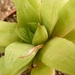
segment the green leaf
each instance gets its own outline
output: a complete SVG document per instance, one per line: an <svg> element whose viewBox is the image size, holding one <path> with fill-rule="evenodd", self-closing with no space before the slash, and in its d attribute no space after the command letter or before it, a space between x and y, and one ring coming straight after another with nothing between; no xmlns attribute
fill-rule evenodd
<svg viewBox="0 0 75 75"><path fill-rule="evenodd" d="M28 67L27 66L31 61L37 52L42 46L43 45L34 46L30 44L26 44L21 42L16 42L11 44L6 48L5 53L5 58L4 63L5 61L5 68L6 72L5 70L6 75L16 75L19 71L23 70L24 67Z"/></svg>
<svg viewBox="0 0 75 75"><path fill-rule="evenodd" d="M1 46L0 45L0 50L1 54L3 52L5 52L5 48L7 47Z"/></svg>
<svg viewBox="0 0 75 75"><path fill-rule="evenodd" d="M65 39L61 38L55 38L51 40L45 44L45 45L39 52L38 58L45 64L50 67L52 67L58 70L71 75L75 75L75 45L71 42Z"/></svg>
<svg viewBox="0 0 75 75"><path fill-rule="evenodd" d="M44 26L38 25L37 30L35 32L32 42L33 45L37 45L45 43L48 39L48 34L46 28Z"/></svg>
<svg viewBox="0 0 75 75"><path fill-rule="evenodd" d="M40 4L40 1L35 0L37 1L33 0L22 0L24 1L18 0L14 0L15 6L16 4L17 11L18 25L17 30L16 31L18 35L21 39L27 43L32 43L33 35L36 29L37 25L40 21L39 22L39 18L36 12L40 10L40 6L37 4Z"/></svg>
<svg viewBox="0 0 75 75"><path fill-rule="evenodd" d="M21 0L23 1L19 0L14 0L15 6L16 4L17 12L17 19L20 27L21 26L25 26L29 23L34 22L38 23L39 22L39 18L37 14L36 13L35 9L33 7L29 2L29 0Z"/></svg>
<svg viewBox="0 0 75 75"><path fill-rule="evenodd" d="M33 65L37 65L31 70L31 75L55 75L54 69L51 68L47 66L37 59L36 58L37 62Z"/></svg>
<svg viewBox="0 0 75 75"><path fill-rule="evenodd" d="M66 35L71 31L72 31L73 28L74 30L75 24L75 0L69 0L69 2L64 6L60 12L58 20L52 34L52 37L58 36L59 37L64 37Z"/></svg>
<svg viewBox="0 0 75 75"><path fill-rule="evenodd" d="M34 23L29 23L27 26L23 27L17 27L16 30L17 35L24 41L27 43L32 43L33 36L37 28L38 24L33 22Z"/></svg>
<svg viewBox="0 0 75 75"><path fill-rule="evenodd" d="M17 36L15 32L16 26L18 24L14 23L9 23L1 21L0 22L0 46L6 46L10 44L11 43L16 42L14 41L19 41L20 40L18 36Z"/></svg>
<svg viewBox="0 0 75 75"><path fill-rule="evenodd" d="M41 4L41 0L28 0L29 2L35 10L35 11L39 18L40 20L40 10Z"/></svg>
<svg viewBox="0 0 75 75"><path fill-rule="evenodd" d="M71 41L75 44L75 27L73 30L64 37L65 38Z"/></svg>
<svg viewBox="0 0 75 75"><path fill-rule="evenodd" d="M16 31L17 35L24 41L27 43L31 44L32 42L33 34L28 28L20 27L21 28L17 28Z"/></svg>
<svg viewBox="0 0 75 75"><path fill-rule="evenodd" d="M30 31L34 34L38 26L38 23L33 22L28 24L30 25L28 27ZM26 27L27 27L27 26L26 25Z"/></svg>
<svg viewBox="0 0 75 75"><path fill-rule="evenodd" d="M25 66L17 72L17 75L20 75L27 70L29 70L30 66L31 68L32 62L29 63L29 64Z"/></svg>
<svg viewBox="0 0 75 75"><path fill-rule="evenodd" d="M43 26L44 24L47 29L50 36L50 34L51 34L58 19L58 15L60 10L67 2L67 0L63 1L65 0L42 0L41 11L41 15L43 23Z"/></svg>
<svg viewBox="0 0 75 75"><path fill-rule="evenodd" d="M64 0L60 1L60 11L64 6L64 5L70 0Z"/></svg>
<svg viewBox="0 0 75 75"><path fill-rule="evenodd" d="M0 75L5 75L4 72L5 74L4 69L4 57L1 57L0 60Z"/></svg>

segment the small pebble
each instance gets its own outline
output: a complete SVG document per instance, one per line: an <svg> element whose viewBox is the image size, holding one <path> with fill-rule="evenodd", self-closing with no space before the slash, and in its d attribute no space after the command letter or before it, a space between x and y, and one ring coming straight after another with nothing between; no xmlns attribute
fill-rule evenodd
<svg viewBox="0 0 75 75"><path fill-rule="evenodd" d="M15 9L15 7L13 1L14 0L0 0L0 20L1 20L13 10Z"/></svg>

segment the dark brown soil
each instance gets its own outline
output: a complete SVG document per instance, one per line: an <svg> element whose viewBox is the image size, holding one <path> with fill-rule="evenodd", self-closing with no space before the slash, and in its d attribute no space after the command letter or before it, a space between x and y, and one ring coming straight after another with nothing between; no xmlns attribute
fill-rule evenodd
<svg viewBox="0 0 75 75"><path fill-rule="evenodd" d="M13 10L15 9L15 7L13 3L13 0L0 0L0 20L1 20Z"/></svg>
<svg viewBox="0 0 75 75"><path fill-rule="evenodd" d="M16 16L16 12L14 11L13 10L14 14L13 15L8 17L7 15L4 20L4 21L11 22L17 22ZM10 15L12 14L11 12Z"/></svg>
<svg viewBox="0 0 75 75"><path fill-rule="evenodd" d="M3 55L4 57L4 53L0 53L0 59Z"/></svg>
<svg viewBox="0 0 75 75"><path fill-rule="evenodd" d="M56 70L55 75L69 75L67 74L66 74Z"/></svg>

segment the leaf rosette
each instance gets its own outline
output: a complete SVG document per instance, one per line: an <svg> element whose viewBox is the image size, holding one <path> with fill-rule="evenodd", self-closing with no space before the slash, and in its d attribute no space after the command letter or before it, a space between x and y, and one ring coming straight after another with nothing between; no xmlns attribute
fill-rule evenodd
<svg viewBox="0 0 75 75"><path fill-rule="evenodd" d="M39 0L14 0L14 3L16 7L17 11L17 23L12 23L0 21L0 52L5 52L5 55L1 58L0 59L0 74L3 75L19 75L24 71L30 67L32 64L34 67L31 72L31 75L55 75L54 69L56 69L63 72L68 74L73 75L75 74L75 37L75 0L41 0L43 1ZM3 71L4 69L4 73Z"/></svg>

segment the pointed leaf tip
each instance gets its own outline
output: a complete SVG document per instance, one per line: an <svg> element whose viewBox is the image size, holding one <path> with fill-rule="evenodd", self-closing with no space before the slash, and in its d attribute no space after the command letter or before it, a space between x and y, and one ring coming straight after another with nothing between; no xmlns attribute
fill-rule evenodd
<svg viewBox="0 0 75 75"><path fill-rule="evenodd" d="M35 33L33 37L32 44L35 45L44 44L48 39L48 34L46 28L43 26L42 26L39 24L36 31L35 32Z"/></svg>

